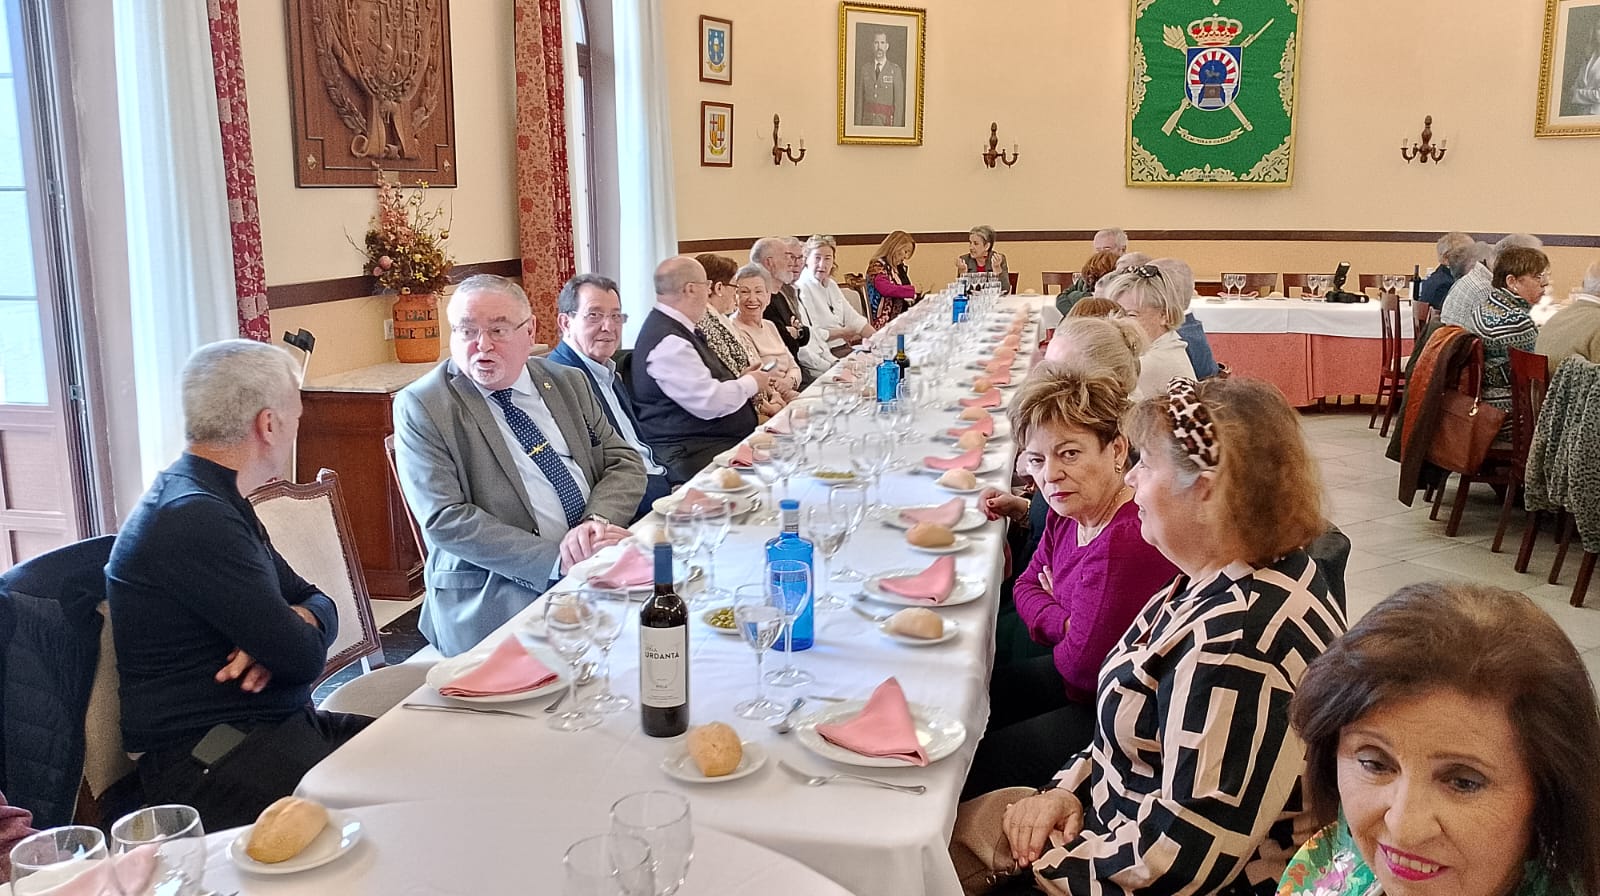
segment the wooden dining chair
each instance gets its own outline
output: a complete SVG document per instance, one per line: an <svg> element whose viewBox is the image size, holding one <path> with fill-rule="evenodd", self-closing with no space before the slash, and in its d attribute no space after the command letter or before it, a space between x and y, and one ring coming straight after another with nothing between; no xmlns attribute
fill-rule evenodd
<svg viewBox="0 0 1600 896"><path fill-rule="evenodd" d="M1479 471L1461 476L1445 531L1446 536L1453 537L1457 534L1465 506L1466 495L1473 482L1505 487L1506 494L1492 551L1498 553L1512 506L1524 485L1525 473L1539 411L1543 402L1543 381L1547 368L1539 366L1537 376L1541 385L1537 389L1532 386L1534 359L1541 364L1545 363L1545 356L1513 350L1516 354L1528 356L1521 361L1522 378L1525 388L1515 388L1518 366L1513 366L1514 383L1510 416L1512 423L1512 442L1510 448L1491 448ZM1444 487L1436 491L1431 518L1435 518L1443 497Z"/></svg>
<svg viewBox="0 0 1600 896"><path fill-rule="evenodd" d="M428 555L428 549L417 520L408 503L402 499L401 503L404 507L408 527L413 537L420 558L425 562ZM402 485L398 471L395 452L395 436L391 433L384 438L384 447L390 473L395 485L397 492L403 495Z"/></svg>
<svg viewBox="0 0 1600 896"><path fill-rule="evenodd" d="M1292 289L1298 289L1303 297L1307 288L1307 279L1316 274L1310 273L1284 273L1282 276L1284 296L1289 296Z"/></svg>
<svg viewBox="0 0 1600 896"><path fill-rule="evenodd" d="M1400 304L1397 297L1386 295L1380 298L1382 328L1380 377L1369 422L1369 430L1375 425L1380 404L1385 405L1380 437L1387 438L1390 425L1406 386L1402 345L1402 326Z"/></svg>
<svg viewBox="0 0 1600 896"><path fill-rule="evenodd" d="M1275 273L1244 273L1245 283L1243 287L1244 294L1254 293L1256 297L1265 298L1275 291L1279 275ZM1220 276L1225 277L1230 275L1225 273Z"/></svg>
<svg viewBox="0 0 1600 896"><path fill-rule="evenodd" d="M1196 280L1194 287L1196 295L1204 297L1215 297L1222 294L1223 288L1221 280Z"/></svg>
<svg viewBox="0 0 1600 896"><path fill-rule="evenodd" d="M1008 272L1009 293L1014 295L1017 291L1019 275L1017 272Z"/></svg>
<svg viewBox="0 0 1600 896"><path fill-rule="evenodd" d="M1042 275L1042 293L1049 295L1051 286L1058 286L1057 293L1062 292L1071 287L1078 276L1077 272L1066 272L1044 271Z"/></svg>

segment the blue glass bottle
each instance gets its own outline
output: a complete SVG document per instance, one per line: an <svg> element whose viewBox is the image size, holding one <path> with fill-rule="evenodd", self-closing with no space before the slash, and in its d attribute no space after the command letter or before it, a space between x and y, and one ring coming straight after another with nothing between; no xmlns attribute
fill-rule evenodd
<svg viewBox="0 0 1600 896"><path fill-rule="evenodd" d="M895 400L898 396L898 391L901 370L893 359L885 359L876 367L876 400L881 403Z"/></svg>
<svg viewBox="0 0 1600 896"><path fill-rule="evenodd" d="M815 582L814 548L812 543L799 535L800 506L797 500L782 500L780 504L780 534L765 543L766 561L792 560L801 562L812 569L813 578L812 595L817 592L819 584ZM793 627L793 650L798 651L811 648L814 640L815 599L807 603L795 620ZM792 597L785 596L790 608L799 601L799 594ZM773 649L784 650L782 640Z"/></svg>

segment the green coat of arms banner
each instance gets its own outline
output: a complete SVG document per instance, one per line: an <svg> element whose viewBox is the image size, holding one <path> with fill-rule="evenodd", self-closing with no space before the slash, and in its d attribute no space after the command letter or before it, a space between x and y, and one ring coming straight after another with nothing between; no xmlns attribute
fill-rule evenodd
<svg viewBox="0 0 1600 896"><path fill-rule="evenodd" d="M1302 0L1132 0L1131 61L1129 96L1127 184L1131 185L1288 186L1292 179L1299 28Z"/></svg>

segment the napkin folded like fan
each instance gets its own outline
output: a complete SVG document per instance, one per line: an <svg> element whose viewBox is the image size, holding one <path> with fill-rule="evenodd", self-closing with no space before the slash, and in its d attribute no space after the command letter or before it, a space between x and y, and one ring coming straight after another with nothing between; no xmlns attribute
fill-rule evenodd
<svg viewBox="0 0 1600 896"><path fill-rule="evenodd" d="M740 443L736 448L732 457L729 461L729 466L736 468L752 468L755 464L754 449L747 443Z"/></svg>
<svg viewBox="0 0 1600 896"><path fill-rule="evenodd" d="M559 676L538 659L530 654L514 634L505 638L479 666L457 677L438 690L445 697L479 697L512 694L532 690L549 684L557 680Z"/></svg>
<svg viewBox="0 0 1600 896"><path fill-rule="evenodd" d="M623 589L651 585L654 581L654 562L652 557L632 546L627 546L616 560L605 569L590 578L587 583L592 587L604 589Z"/></svg>
<svg viewBox="0 0 1600 896"><path fill-rule="evenodd" d="M865 756L895 758L920 767L929 765L929 760L917 737L916 726L901 686L895 678L890 677L878 686L861 711L848 721L817 726L816 731L822 738L840 747Z"/></svg>
<svg viewBox="0 0 1600 896"><path fill-rule="evenodd" d="M911 576L889 577L880 580L879 587L883 590L899 596L932 605L942 604L951 594L956 584L956 566L954 557L946 555L940 558L923 571Z"/></svg>
<svg viewBox="0 0 1600 896"><path fill-rule="evenodd" d="M995 431L994 417L990 416L979 420L967 427L953 427L948 430L949 434L959 439L964 434L975 432L992 437Z"/></svg>
<svg viewBox="0 0 1600 896"><path fill-rule="evenodd" d="M960 521L965 509L965 500L957 497L935 507L923 508L911 508L900 511L899 519L909 526L924 522L952 528Z"/></svg>
<svg viewBox="0 0 1600 896"><path fill-rule="evenodd" d="M959 404L964 407L973 407L992 408L999 407L1001 403L1001 397L998 391L992 389L978 396L959 399Z"/></svg>
<svg viewBox="0 0 1600 896"><path fill-rule="evenodd" d="M87 860L94 866L59 884L42 890L32 889L27 891L42 896L98 896L103 893L123 891L143 894L152 876L158 859L159 844L144 844L111 859ZM114 874L116 881L107 879Z"/></svg>
<svg viewBox="0 0 1600 896"><path fill-rule="evenodd" d="M720 503L720 499L714 497L696 488L690 487L683 491L676 509L687 510L691 511L696 509L713 507L716 503Z"/></svg>
<svg viewBox="0 0 1600 896"><path fill-rule="evenodd" d="M982 463L983 448L975 448L953 458L925 457L924 464L930 469L945 471L956 469L975 470Z"/></svg>

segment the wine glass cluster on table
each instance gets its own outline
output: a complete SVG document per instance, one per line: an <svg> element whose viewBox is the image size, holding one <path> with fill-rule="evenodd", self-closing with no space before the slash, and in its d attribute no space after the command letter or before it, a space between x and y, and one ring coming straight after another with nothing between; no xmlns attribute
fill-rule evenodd
<svg viewBox="0 0 1600 896"><path fill-rule="evenodd" d="M626 795L611 805L609 831L576 841L567 850L563 859L564 877L563 896L668 896L678 891L686 880L693 855L694 837L689 803L682 795L661 791L648 791Z"/></svg>
<svg viewBox="0 0 1600 896"><path fill-rule="evenodd" d="M11 851L13 895L69 893L85 896L142 896L148 892L168 896L201 896L207 854L204 827L196 809L184 805L170 804L144 808L123 817L110 826L111 844L98 829L86 826L65 826L42 831L19 842Z"/></svg>

